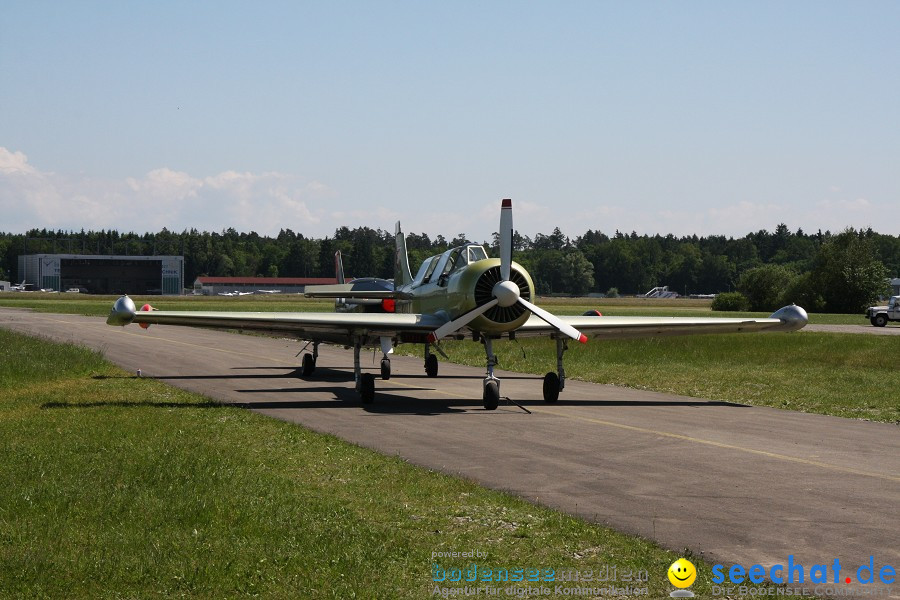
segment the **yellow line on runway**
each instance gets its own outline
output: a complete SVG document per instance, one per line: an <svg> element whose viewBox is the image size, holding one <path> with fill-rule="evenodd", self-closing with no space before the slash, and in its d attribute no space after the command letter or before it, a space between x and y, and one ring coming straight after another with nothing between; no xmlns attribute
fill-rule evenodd
<svg viewBox="0 0 900 600"><path fill-rule="evenodd" d="M541 408L529 407L534 412L543 413L636 432L666 437L688 442L743 452L780 460L798 463L861 476L873 477L890 481L900 482L900 477L866 471L780 454L749 448L662 431L628 425Z"/></svg>

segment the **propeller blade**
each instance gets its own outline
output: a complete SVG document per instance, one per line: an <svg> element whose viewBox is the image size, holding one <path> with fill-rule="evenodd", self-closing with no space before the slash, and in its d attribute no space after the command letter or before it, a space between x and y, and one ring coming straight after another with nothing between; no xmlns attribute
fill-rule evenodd
<svg viewBox="0 0 900 600"><path fill-rule="evenodd" d="M554 315L519 297L518 302L530 310L534 314L567 336L582 343L587 343L587 336L581 333L573 327L567 324Z"/></svg>
<svg viewBox="0 0 900 600"><path fill-rule="evenodd" d="M432 343L460 329L479 316L500 302L496 298L478 307L443 325L428 335L427 342Z"/></svg>
<svg viewBox="0 0 900 600"><path fill-rule="evenodd" d="M503 199L501 208L499 238L501 265L501 276L503 281L510 280L511 268L513 234L512 199Z"/></svg>

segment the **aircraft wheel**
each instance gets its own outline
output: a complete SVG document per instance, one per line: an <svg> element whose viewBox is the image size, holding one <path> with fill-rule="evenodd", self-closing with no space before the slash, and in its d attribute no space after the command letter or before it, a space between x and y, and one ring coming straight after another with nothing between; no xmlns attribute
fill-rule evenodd
<svg viewBox="0 0 900 600"><path fill-rule="evenodd" d="M312 375L315 369L315 361L312 355L308 353L304 353L302 361L302 375L305 377Z"/></svg>
<svg viewBox="0 0 900 600"><path fill-rule="evenodd" d="M391 376L391 361L387 358L383 358L381 361L381 376L382 380L389 380Z"/></svg>
<svg viewBox="0 0 900 600"><path fill-rule="evenodd" d="M543 383L543 397L546 403L552 403L558 400L560 390L559 387L560 380L557 374L553 372L549 372L544 376Z"/></svg>
<svg viewBox="0 0 900 600"><path fill-rule="evenodd" d="M425 361L425 372L428 377L436 377L438 374L438 361L436 355L430 354Z"/></svg>
<svg viewBox="0 0 900 600"><path fill-rule="evenodd" d="M483 402L485 410L495 410L499 404L499 383L495 380L489 380L484 384L483 395Z"/></svg>
<svg viewBox="0 0 900 600"><path fill-rule="evenodd" d="M887 323L887 316L880 314L871 319L872 324L877 327L885 327Z"/></svg>
<svg viewBox="0 0 900 600"><path fill-rule="evenodd" d="M372 403L374 399L375 379L373 374L369 373L363 373L361 377L359 388L359 392L363 403L368 404Z"/></svg>

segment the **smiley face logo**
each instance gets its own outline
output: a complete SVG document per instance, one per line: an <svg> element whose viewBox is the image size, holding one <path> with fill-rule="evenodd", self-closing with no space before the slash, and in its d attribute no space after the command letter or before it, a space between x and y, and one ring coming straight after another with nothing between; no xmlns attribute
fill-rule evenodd
<svg viewBox="0 0 900 600"><path fill-rule="evenodd" d="M667 572L668 578L672 585L678 588L686 588L692 585L696 579L697 573L695 566L691 562L684 558L680 558L674 562L670 566Z"/></svg>

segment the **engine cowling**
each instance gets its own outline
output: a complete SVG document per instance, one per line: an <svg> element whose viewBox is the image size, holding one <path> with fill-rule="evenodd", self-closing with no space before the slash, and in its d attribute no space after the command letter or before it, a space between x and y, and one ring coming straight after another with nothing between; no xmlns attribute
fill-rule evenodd
<svg viewBox="0 0 900 600"><path fill-rule="evenodd" d="M465 306L458 307L460 314L490 302L494 297L494 286L502 280L499 259L487 259L468 265L455 290L465 295ZM498 305L491 308L484 314L473 320L469 325L470 329L491 334L500 334L519 328L530 316L529 311L518 302L506 307ZM534 284L528 272L520 265L515 262L511 263L510 281L518 287L519 296L531 302L534 296Z"/></svg>

